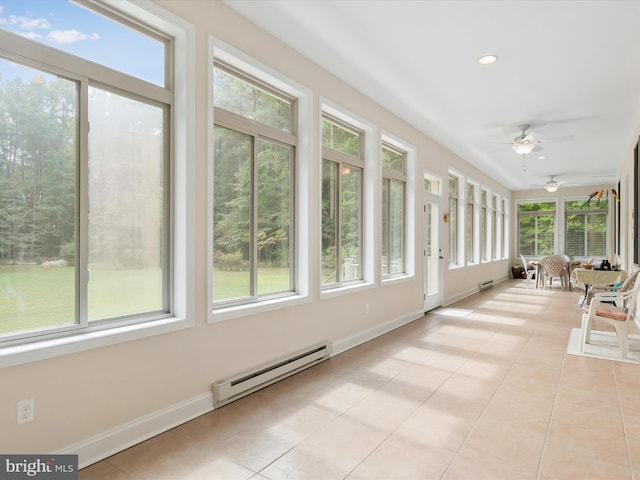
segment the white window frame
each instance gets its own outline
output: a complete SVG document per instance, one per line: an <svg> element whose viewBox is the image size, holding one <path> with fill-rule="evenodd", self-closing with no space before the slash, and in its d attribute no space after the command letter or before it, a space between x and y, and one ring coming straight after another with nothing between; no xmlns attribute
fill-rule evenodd
<svg viewBox="0 0 640 480"><path fill-rule="evenodd" d="M520 214L519 205L525 203L552 203L556 206L553 212L554 218L554 242L553 251L558 252L559 222L564 222L563 213L558 211L558 200L555 196L554 198L544 198L522 199L517 200L515 204L516 228L516 241L515 246L517 251L516 254L519 255L523 253L520 250ZM540 254L535 254L533 255L525 255L529 258L536 258L544 256ZM542 213L538 215L545 215Z"/></svg>
<svg viewBox="0 0 640 480"><path fill-rule="evenodd" d="M466 205L465 200L465 184L464 180L465 176L461 173L451 168L448 170L447 183L447 190L449 187L449 177L454 177L457 181L457 195L452 196L450 191L447 196L449 215L449 223L448 235L451 236L451 227L453 220L451 219L450 204L451 198L457 198L456 224L456 233L457 237L455 240L457 253L453 259L450 251L448 266L450 270L464 267L465 247L465 243L464 214ZM448 249L453 242L449 237Z"/></svg>
<svg viewBox="0 0 640 480"><path fill-rule="evenodd" d="M147 337L190 327L194 324L194 287L193 272L194 258L192 245L194 240L194 198L192 193L195 185L194 166L195 134L190 126L194 123L195 101L195 31L192 25L155 4L147 3L141 5L136 2L123 0L116 2L102 2L124 16L147 25L173 38L175 62L181 68L174 68L173 89L176 93L172 108L170 137L172 142L170 154L171 176L171 254L172 267L169 290L171 300L169 313L161 318L154 320L115 322L102 323L95 327L44 337L35 337L16 343L8 343L0 347L0 367L7 367ZM52 66L52 70L64 71L69 55L63 52L53 51L44 59L33 59ZM11 57L13 44L8 33L0 32L0 48ZM38 47L28 54L47 49ZM86 142L86 127L84 129L82 142Z"/></svg>
<svg viewBox="0 0 640 480"><path fill-rule="evenodd" d="M473 195L470 199L467 194L466 202L466 206L473 205L473 218L471 219L472 225L472 237L468 237L468 231L467 234L467 240L470 238L472 245L466 245L465 255L470 246L473 253L473 259L471 260L467 257L467 265L476 265L480 263L479 232L479 220L480 216L479 201L480 184L472 179L467 178L466 185L473 185ZM465 218L468 214L468 207L465 211Z"/></svg>
<svg viewBox="0 0 640 480"><path fill-rule="evenodd" d="M487 188L481 186L480 201L480 259L480 263L488 263L492 261L492 226L491 219L492 211L491 207L492 199L492 192ZM484 237L483 239L482 232L484 232Z"/></svg>
<svg viewBox="0 0 640 480"><path fill-rule="evenodd" d="M496 261L501 259L501 241L502 237L501 232L500 211L501 213L500 196L495 193L492 196L492 250L493 254L492 259Z"/></svg>
<svg viewBox="0 0 640 480"><path fill-rule="evenodd" d="M502 259L508 259L510 252L509 248L510 242L510 238L509 231L510 233L509 222L509 203L507 198L502 197L501 202L502 206L501 213L502 237Z"/></svg>
<svg viewBox="0 0 640 480"><path fill-rule="evenodd" d="M595 210L597 209L581 211L580 214L584 215L593 214L606 214L607 233L605 236L605 254L598 257L608 258L612 250L611 245L612 237L615 242L615 234L611 235L612 215L611 206L613 202L607 202L607 206L605 209ZM567 202L573 201L584 200L584 197L574 197L564 197L562 200L562 210L563 216L562 220L563 240L564 247L563 251L567 252L568 248L567 241ZM587 259L595 255L588 254L586 255L576 255L577 258Z"/></svg>
<svg viewBox="0 0 640 480"><path fill-rule="evenodd" d="M385 143L405 153L405 209L404 238L405 246L404 273L386 276L379 275L383 284L388 284L400 280L405 281L415 275L415 231L416 227L415 222L415 202L416 168L416 149L413 145L387 132L381 131L381 143ZM382 169L382 162L379 163Z"/></svg>
<svg viewBox="0 0 640 480"><path fill-rule="evenodd" d="M296 266L295 271L296 288L294 294L281 297L261 299L255 302L231 305L223 308L213 308L213 165L213 128L215 121L213 110L213 89L209 87L208 98L208 160L207 164L208 176L207 214L208 222L207 245L207 270L206 274L207 294L207 323L214 323L298 304L311 302L310 289L311 282L310 271L310 222L311 214L310 205L312 152L311 147L311 127L313 123L311 103L313 97L310 90L213 36L208 35L208 85L213 86L213 64L215 59L283 92L296 99L297 107L296 118L298 123L296 127L298 144L296 149L295 190L296 212L295 218L296 244L294 249Z"/></svg>
<svg viewBox="0 0 640 480"><path fill-rule="evenodd" d="M379 155L377 146L379 143L377 139L375 126L361 117L351 112L325 97L321 97L318 126L319 149L319 159L323 158L322 132L323 120L324 115L334 118L362 132L362 143L364 165L363 172L362 212L363 216L362 235L362 281L322 288L321 274L322 270L322 255L317 256L318 280L320 287L320 298L324 299L375 287L375 274L376 266L375 253L378 243L379 231L376 227L375 214L378 209L375 206L375 194L381 181L375 167L377 159ZM317 179L318 191L322 192L322 161L318 162ZM321 246L322 224L322 214L318 216L318 239Z"/></svg>

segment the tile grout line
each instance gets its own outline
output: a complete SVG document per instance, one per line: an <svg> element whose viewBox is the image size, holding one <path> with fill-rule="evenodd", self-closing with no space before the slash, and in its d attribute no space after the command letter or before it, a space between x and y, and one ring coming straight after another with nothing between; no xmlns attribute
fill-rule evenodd
<svg viewBox="0 0 640 480"><path fill-rule="evenodd" d="M635 479L635 475L634 471L633 464L629 442L628 434L626 424L624 418L624 414L620 397L619 387L618 380L615 367L612 361L611 363L612 365L613 374L616 390L616 397L617 399L620 417L623 429L623 434L626 448L627 458L632 479Z"/></svg>
<svg viewBox="0 0 640 480"><path fill-rule="evenodd" d="M542 448L539 458L538 463L538 467L536 473L536 479L540 480L541 476L542 466L544 459L544 455L546 451L549 435L555 412L558 399L558 394L561 382L563 381L563 377L564 373L567 356L568 355L565 351L563 358L562 364L556 385L553 404L551 410L548 421Z"/></svg>
<svg viewBox="0 0 640 480"><path fill-rule="evenodd" d="M475 430L478 423L483 417L496 393L513 368L518 358L519 358L527 343L533 334L533 331L528 334L527 342L524 342L517 355L515 355L510 367L496 387L490 398L487 401L482 411L472 426L461 444L456 451L453 457L440 477L440 480L443 480L451 469L456 460L467 443L470 437ZM463 366L461 365L458 370Z"/></svg>

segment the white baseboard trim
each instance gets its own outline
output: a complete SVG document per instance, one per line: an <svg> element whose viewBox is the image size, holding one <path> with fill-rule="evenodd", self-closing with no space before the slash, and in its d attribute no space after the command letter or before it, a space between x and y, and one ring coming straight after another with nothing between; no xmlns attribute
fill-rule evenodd
<svg viewBox="0 0 640 480"><path fill-rule="evenodd" d="M424 311L421 309L416 311L410 312L394 319L375 326L351 336L332 342L332 356L336 355L382 335L424 316Z"/></svg>
<svg viewBox="0 0 640 480"><path fill-rule="evenodd" d="M192 398L158 411L149 414L62 449L55 453L62 454L77 454L79 458L79 468L83 468L97 462L166 431L213 410L213 393L209 392Z"/></svg>
<svg viewBox="0 0 640 480"><path fill-rule="evenodd" d="M479 287L475 287L442 300L443 302L442 306L448 306L454 303L462 300L472 295L480 292ZM505 276L493 281L495 286L505 281L510 278L508 276Z"/></svg>
<svg viewBox="0 0 640 480"><path fill-rule="evenodd" d="M79 468L84 468L95 463L204 414L214 410L212 392L208 392L144 416L59 450L57 454L77 454L79 458ZM332 356L338 354L391 331L422 317L425 313L420 309L383 323L351 336L332 343Z"/></svg>

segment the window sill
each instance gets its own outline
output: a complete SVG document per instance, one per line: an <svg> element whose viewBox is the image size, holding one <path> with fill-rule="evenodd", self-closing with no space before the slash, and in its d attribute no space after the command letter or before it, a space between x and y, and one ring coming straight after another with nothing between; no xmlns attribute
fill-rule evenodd
<svg viewBox="0 0 640 480"><path fill-rule="evenodd" d="M369 282L360 282L353 284L327 289L321 291L320 296L321 299L331 298L342 295L349 294L360 291L369 289L374 288L374 284Z"/></svg>
<svg viewBox="0 0 640 480"><path fill-rule="evenodd" d="M411 274L400 274L402 275L397 275L385 277L383 277L381 281L382 285L388 285L412 280L415 276Z"/></svg>
<svg viewBox="0 0 640 480"><path fill-rule="evenodd" d="M233 306L221 308L210 311L207 322L210 324L235 318L243 317L281 308L307 303L311 301L310 296L296 295L261 301L253 303Z"/></svg>
<svg viewBox="0 0 640 480"><path fill-rule="evenodd" d="M33 341L28 343L0 347L0 368L8 367L55 357L134 340L175 331L193 326L193 322L185 318L171 317L171 318L84 333L75 333L60 337Z"/></svg>

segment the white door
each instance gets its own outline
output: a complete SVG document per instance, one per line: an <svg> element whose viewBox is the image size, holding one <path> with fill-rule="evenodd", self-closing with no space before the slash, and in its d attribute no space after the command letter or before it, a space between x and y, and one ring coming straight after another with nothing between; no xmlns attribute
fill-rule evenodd
<svg viewBox="0 0 640 480"><path fill-rule="evenodd" d="M424 295L424 311L430 311L442 305L442 273L441 271L443 258L440 246L440 211L441 195L440 180L425 173L425 183L423 218L423 235L424 243L423 247Z"/></svg>

